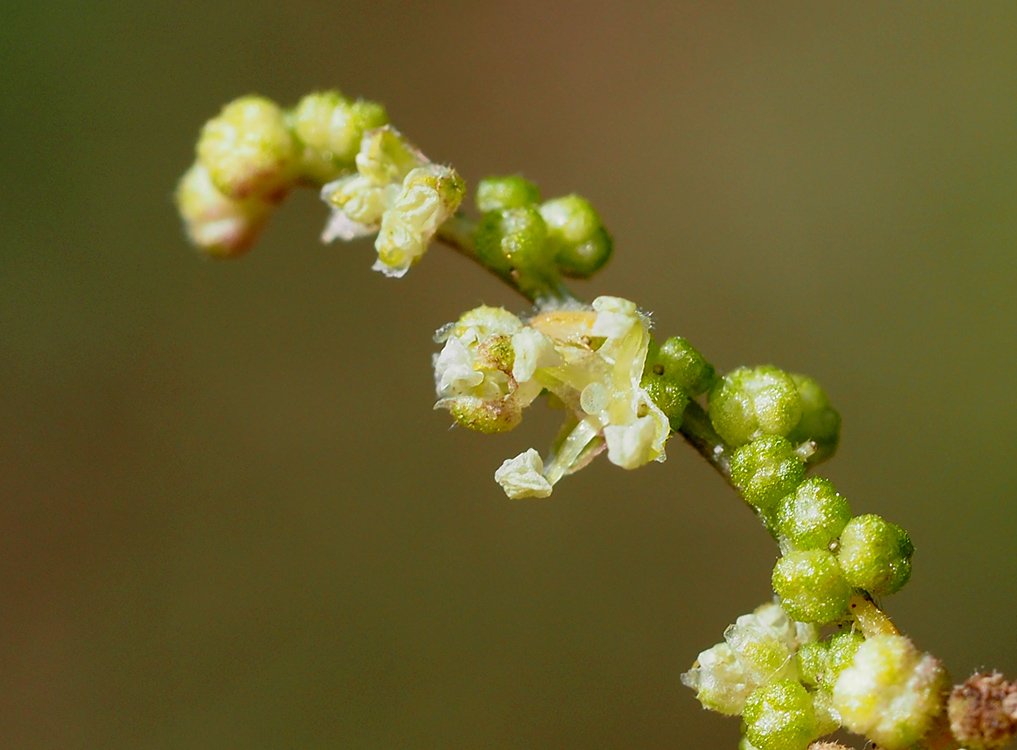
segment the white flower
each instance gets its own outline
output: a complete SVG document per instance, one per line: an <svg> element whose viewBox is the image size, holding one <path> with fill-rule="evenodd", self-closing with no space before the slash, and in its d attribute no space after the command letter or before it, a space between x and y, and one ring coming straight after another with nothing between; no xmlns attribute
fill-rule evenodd
<svg viewBox="0 0 1017 750"><path fill-rule="evenodd" d="M817 640L818 632L815 627L791 620L780 606L773 602L759 606L753 613L740 616L724 633L725 641L701 653L692 668L681 676L683 684L697 691L697 697L706 708L730 715L740 715L749 695L757 688L774 680L798 678L795 655L800 644Z"/></svg>
<svg viewBox="0 0 1017 750"><path fill-rule="evenodd" d="M561 344L566 349L565 366L550 369L548 374L555 382L547 386L568 404L570 392L578 391L578 405L584 415L593 418L599 427L597 431L607 443L609 461L623 468L633 469L655 460L665 460L664 444L670 432L670 422L641 386L642 375L650 339L648 326L633 302L621 298L601 296L593 301L593 316L575 315L575 335L563 335L567 328L562 322L566 313L551 313L548 326L562 337ZM595 349L580 342L593 337L605 340Z"/></svg>
<svg viewBox="0 0 1017 750"><path fill-rule="evenodd" d="M512 371L512 377L518 382L525 382L532 379L537 369L557 365L561 360L549 338L532 328L524 328L512 335L512 345L515 355Z"/></svg>
<svg viewBox="0 0 1017 750"><path fill-rule="evenodd" d="M544 468L542 459L537 451L532 448L511 459L506 460L495 473L495 479L502 487L509 498L516 499L532 497L543 498L550 496L553 487L543 475Z"/></svg>
<svg viewBox="0 0 1017 750"><path fill-rule="evenodd" d="M437 356L434 363L436 384L439 393L445 395L462 395L467 393L473 388L479 385L484 379L484 373L475 368L475 356L463 342L460 338L453 337L448 339L443 349Z"/></svg>
<svg viewBox="0 0 1017 750"><path fill-rule="evenodd" d="M664 461L664 444L670 432L669 420L640 385L650 340L648 322L631 301L615 297L598 297L590 308L542 311L526 322L499 308L482 307L464 314L456 324L442 331L438 339L446 344L435 360L435 375L439 398L437 406L448 408L462 425L487 432L511 429L521 418L521 411L545 389L553 393L571 412L548 456L538 466L528 459L528 481L538 492L546 492L563 477L580 469L606 448L610 462L630 470L654 460ZM543 477L538 484L531 474L535 470ZM502 477L510 461L499 472Z"/></svg>
<svg viewBox="0 0 1017 750"><path fill-rule="evenodd" d="M382 214L379 234L376 243L378 259L372 268L392 277L401 277L424 253L441 224L453 215L465 193L464 184L456 172L449 167L430 164L414 169L404 178L401 189L388 209Z"/></svg>
<svg viewBox="0 0 1017 750"><path fill-rule="evenodd" d="M391 277L400 277L422 256L441 224L454 214L466 191L460 176L451 168L431 163L393 128L387 126L366 132L355 160L359 173L336 180L322 187L321 197L333 210L321 239L327 242L337 238L347 240L377 232L376 249L379 257L373 268Z"/></svg>
<svg viewBox="0 0 1017 750"><path fill-rule="evenodd" d="M498 432L512 429L521 419L521 410L537 397L544 387L533 378L538 366L557 363L558 357L551 342L539 332L526 328L516 316L501 308L481 306L464 314L457 323L440 331L436 338L444 343L443 350L434 359L436 391L439 398L436 408L447 408L461 425L483 432Z"/></svg>

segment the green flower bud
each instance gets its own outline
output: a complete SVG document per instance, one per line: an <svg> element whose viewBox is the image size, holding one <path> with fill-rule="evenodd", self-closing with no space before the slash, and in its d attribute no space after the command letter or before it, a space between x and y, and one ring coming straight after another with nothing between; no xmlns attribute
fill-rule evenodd
<svg viewBox="0 0 1017 750"><path fill-rule="evenodd" d="M187 234L192 243L212 257L233 257L243 254L255 241L272 209L270 204L258 198L235 200L223 195L212 182L207 169L200 163L195 163L180 180L175 196L178 210L184 222Z"/></svg>
<svg viewBox="0 0 1017 750"><path fill-rule="evenodd" d="M801 684L793 680L779 680L758 688L747 699L743 715L746 738L759 750L804 750L812 740L819 736L817 722L812 698Z"/></svg>
<svg viewBox="0 0 1017 750"><path fill-rule="evenodd" d="M800 679L806 686L815 687L822 682L827 669L829 643L824 641L816 641L802 644L797 653L796 657Z"/></svg>
<svg viewBox="0 0 1017 750"><path fill-rule="evenodd" d="M792 493L778 501L775 513L775 526L782 543L793 549L826 549L835 541L851 518L850 508L845 498L838 494L829 480L815 477L803 481Z"/></svg>
<svg viewBox="0 0 1017 750"><path fill-rule="evenodd" d="M828 651L827 672L823 682L828 686L832 687L843 670L850 665L860 645L865 642L864 636L856 631L845 631L833 634L828 641Z"/></svg>
<svg viewBox="0 0 1017 750"><path fill-rule="evenodd" d="M840 717L833 705L832 690L824 688L811 693L816 718L817 726L816 732L817 736L824 736L832 733L841 727ZM820 750L820 748L813 745L809 750Z"/></svg>
<svg viewBox="0 0 1017 750"><path fill-rule="evenodd" d="M911 558L914 548L908 535L902 528L873 513L852 518L842 532L838 557L844 575L851 585L877 595L895 593L906 584L911 574Z"/></svg>
<svg viewBox="0 0 1017 750"><path fill-rule="evenodd" d="M788 436L789 440L797 445L810 440L816 445L816 450L808 459L812 465L831 457L837 448L841 421L838 413L831 405L826 393L814 379L806 375L792 374L792 378L797 387L801 403L802 418Z"/></svg>
<svg viewBox="0 0 1017 750"><path fill-rule="evenodd" d="M781 498L795 490L804 477L805 467L803 460L794 451L792 446L785 438L767 435L737 449L732 456L730 464L731 480L743 495L746 501L765 515L769 514Z"/></svg>
<svg viewBox="0 0 1017 750"><path fill-rule="evenodd" d="M512 208L520 208L530 206L540 201L540 195L539 190L535 184L518 175L489 177L480 181L476 190L476 203L479 210L484 213Z"/></svg>
<svg viewBox="0 0 1017 750"><path fill-rule="evenodd" d="M806 643L801 646L797 654L799 674L804 684L825 689L831 689L841 671L849 665L860 644L864 642L864 638L860 633L853 631L844 631L833 634L828 640Z"/></svg>
<svg viewBox="0 0 1017 750"><path fill-rule="evenodd" d="M406 176L401 189L391 208L384 213L375 246L379 256L373 268L388 276L400 277L423 255L439 226L455 212L465 192L463 181L455 171L448 167L430 164L413 170Z"/></svg>
<svg viewBox="0 0 1017 750"><path fill-rule="evenodd" d="M695 396L707 391L717 378L713 367L692 344L682 337L671 337L660 346L654 364L662 367L661 375L673 380L685 389L690 395Z"/></svg>
<svg viewBox="0 0 1017 750"><path fill-rule="evenodd" d="M336 90L312 93L304 97L293 110L290 119L292 129L303 147L301 173L318 184L335 179L343 172L352 168L363 136L366 131L385 125L389 119L383 106L377 103L364 100L349 101Z"/></svg>
<svg viewBox="0 0 1017 750"><path fill-rule="evenodd" d="M547 242L547 228L539 212L532 205L489 212L482 217L475 234L475 243L477 255L484 264L497 271L504 273L515 271L522 275L543 277L552 271L552 258Z"/></svg>
<svg viewBox="0 0 1017 750"><path fill-rule="evenodd" d="M945 673L938 661L930 655L920 653L907 638L897 635L875 635L859 646L850 665L842 671L833 688L833 703L845 727L854 732L864 735L888 750L902 750L915 744L926 734L942 707L941 697L946 685Z"/></svg>
<svg viewBox="0 0 1017 750"><path fill-rule="evenodd" d="M653 402L667 417L672 431L676 431L680 428L683 416L690 399L686 392L678 385L662 378L644 375L641 385Z"/></svg>
<svg viewBox="0 0 1017 750"><path fill-rule="evenodd" d="M764 435L775 435L786 436L798 423L801 417L801 404L797 387L789 375L772 366L762 366L753 369L742 367L731 372L715 383L709 394L709 412L712 423L720 436L730 445L738 446Z"/></svg>
<svg viewBox="0 0 1017 750"><path fill-rule="evenodd" d="M545 202L539 210L548 228L548 237L554 257L562 273L568 276L579 278L587 278L604 266L610 257L613 247L611 238L602 225L599 215L587 200L577 195L573 194Z"/></svg>
<svg viewBox="0 0 1017 750"><path fill-rule="evenodd" d="M834 555L824 550L793 551L779 559L773 571L772 582L773 588L780 598L783 607L791 617L804 622L820 624L830 623L843 617L847 610L851 589L841 572Z"/></svg>
<svg viewBox="0 0 1017 750"><path fill-rule="evenodd" d="M207 170L213 183L221 193L235 200L257 197L273 197L289 188L293 183L298 163L297 147L287 127L283 111L273 101L257 96L247 96L235 100L224 107L218 116L207 122L202 131L197 146L198 159Z"/></svg>

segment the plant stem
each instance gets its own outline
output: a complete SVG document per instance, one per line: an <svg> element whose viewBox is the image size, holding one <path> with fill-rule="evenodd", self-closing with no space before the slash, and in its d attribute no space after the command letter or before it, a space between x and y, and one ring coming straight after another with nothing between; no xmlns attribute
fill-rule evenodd
<svg viewBox="0 0 1017 750"><path fill-rule="evenodd" d="M691 401L685 410L679 432L688 444L692 446L721 476L728 484L734 487L731 481L730 466L730 449L719 436L714 429L705 410L697 401Z"/></svg>

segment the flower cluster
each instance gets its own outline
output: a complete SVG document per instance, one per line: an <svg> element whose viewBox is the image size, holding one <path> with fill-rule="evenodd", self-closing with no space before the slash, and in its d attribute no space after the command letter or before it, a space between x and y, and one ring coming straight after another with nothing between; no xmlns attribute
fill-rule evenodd
<svg viewBox="0 0 1017 750"><path fill-rule="evenodd" d="M868 736L889 750L901 750L921 739L941 709L940 696L946 673L933 657L918 652L908 639L898 635L882 634L866 638L848 627L821 640L816 626L795 621L778 605L771 602L740 618L724 632L724 641L699 654L697 661L682 677L682 682L694 690L704 707L729 715L742 715L746 735L741 746L747 750L803 750L816 739L842 727Z"/></svg>
<svg viewBox="0 0 1017 750"><path fill-rule="evenodd" d="M204 125L196 147L196 161L179 182L175 196L189 238L198 247L213 257L233 257L250 248L274 208L296 184L320 184L351 170L363 133L386 124L388 115L380 104L363 100L350 101L335 90L309 94L288 112L266 97L251 95L233 100Z"/></svg>
<svg viewBox="0 0 1017 750"><path fill-rule="evenodd" d="M379 256L373 268L388 276L401 277L424 253L441 224L454 214L466 192L459 174L449 167L431 163L392 127L386 126L365 133L355 158L357 173L326 184L321 191L322 199L332 207L332 215L321 238L327 242L337 238L348 240L361 236L377 233L376 248Z"/></svg>
<svg viewBox="0 0 1017 750"><path fill-rule="evenodd" d="M589 308L542 311L525 321L500 308L481 307L467 313L436 336L445 345L434 361L439 408L447 408L459 424L485 433L509 430L520 422L523 410L544 390L549 392L567 407L569 418L545 461L533 448L504 463L494 476L510 498L547 497L558 480L582 467L605 448L609 461L628 470L665 457L664 444L671 430L668 418L641 385L650 339L647 321L631 301L615 297L597 297Z"/></svg>
<svg viewBox="0 0 1017 750"><path fill-rule="evenodd" d="M817 381L770 366L737 368L721 376L684 337L652 341L648 318L627 298L601 296L584 306L565 288L563 279L588 279L612 257L613 241L590 202L574 193L543 201L537 186L519 176L491 176L477 184L475 220L460 211L466 186L453 168L433 163L390 125L383 106L330 91L309 94L288 111L262 96L245 96L230 103L201 130L194 163L178 183L176 199L189 238L211 256L232 257L248 249L275 207L294 186L316 186L330 210L324 241L375 235L376 271L401 278L437 238L480 263L536 304L533 313L520 317L500 307L477 306L434 336L442 348L433 358L437 403L460 425L486 434L512 430L542 393L566 412L565 423L545 456L531 448L502 463L494 478L510 498L547 497L561 478L578 470L600 453L625 470L665 459L665 440L678 430L729 480L780 545L771 581L777 600L737 619L681 678L706 708L743 718L742 750L799 750L841 727L865 735L889 750L902 750L922 740L943 708L945 676L940 663L900 635L872 600L898 591L910 579L913 545L905 530L875 514L856 515L829 480L806 473L836 452L841 419ZM971 750L998 748L1017 733L1017 685L985 674L958 688L948 703L952 732Z"/></svg>

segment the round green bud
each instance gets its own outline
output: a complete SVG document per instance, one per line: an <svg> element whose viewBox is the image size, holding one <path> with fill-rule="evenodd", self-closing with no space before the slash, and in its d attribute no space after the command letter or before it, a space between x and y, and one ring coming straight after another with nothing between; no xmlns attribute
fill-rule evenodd
<svg viewBox="0 0 1017 750"><path fill-rule="evenodd" d="M730 463L731 480L740 491L747 502L765 515L769 514L781 498L795 490L804 478L805 468L804 462L785 438L767 435L737 449L732 456Z"/></svg>
<svg viewBox="0 0 1017 750"><path fill-rule="evenodd" d="M841 419L839 414L832 406L827 395L816 380L806 375L792 374L791 377L797 387L801 404L801 419L787 437L794 443L798 444L808 441L815 443L816 450L808 459L811 464L818 463L832 456L838 446Z"/></svg>
<svg viewBox="0 0 1017 750"><path fill-rule="evenodd" d="M532 206L521 207L488 212L481 218L475 234L475 243L477 255L484 264L500 272L517 271L524 274L545 274L551 270L552 257L547 243L547 228L539 212Z"/></svg>
<svg viewBox="0 0 1017 750"><path fill-rule="evenodd" d="M832 733L841 727L840 717L833 705L832 691L826 687L811 693L817 724L816 736L824 736ZM820 745L812 745L813 750L819 750Z"/></svg>
<svg viewBox="0 0 1017 750"><path fill-rule="evenodd" d="M715 383L709 394L709 412L712 423L720 436L730 445L738 446L764 435L775 435L786 436L797 424L801 417L801 405L797 387L789 375L775 367L762 366L754 368L739 368L729 373Z"/></svg>
<svg viewBox="0 0 1017 750"><path fill-rule="evenodd" d="M257 96L246 96L227 104L218 116L208 121L203 128L196 149L199 162L207 169L213 183L221 193L234 200L240 200L257 197L272 199L292 185L298 165L298 150L287 125L283 111L273 101Z"/></svg>
<svg viewBox="0 0 1017 750"><path fill-rule="evenodd" d="M482 179L478 184L476 191L476 203L479 210L484 213L511 208L518 208L532 205L540 202L540 195L539 190L535 184L518 175L510 176L495 176Z"/></svg>
<svg viewBox="0 0 1017 750"><path fill-rule="evenodd" d="M791 493L780 500L775 509L776 529L783 544L795 549L827 549L838 537L852 516L846 499L837 493L830 480L814 477L804 481Z"/></svg>
<svg viewBox="0 0 1017 750"><path fill-rule="evenodd" d="M779 680L757 688L747 699L743 715L746 739L759 750L804 750L812 740L819 736L817 722L812 698L801 684L793 680Z"/></svg>
<svg viewBox="0 0 1017 750"><path fill-rule="evenodd" d="M661 378L644 376L642 386L656 406L661 409L667 417L672 431L676 431L680 428L685 410L690 400L688 395L681 387L674 383Z"/></svg>
<svg viewBox="0 0 1017 750"><path fill-rule="evenodd" d="M814 687L821 683L826 672L828 659L828 643L824 641L814 641L802 644L796 654L797 667L801 681L807 686Z"/></svg>
<svg viewBox="0 0 1017 750"><path fill-rule="evenodd" d="M831 687L843 670L851 664L859 647L865 640L864 636L859 632L853 630L836 633L829 637L827 671L823 683Z"/></svg>
<svg viewBox="0 0 1017 750"><path fill-rule="evenodd" d="M654 364L663 370L662 375L673 380L685 389L692 396L698 395L708 390L715 380L716 375L713 367L692 344L682 337L671 337L660 346Z"/></svg>
<svg viewBox="0 0 1017 750"><path fill-rule="evenodd" d="M335 90L307 94L293 110L290 117L292 130L303 147L301 172L310 179L322 183L337 178L343 171L352 169L364 132L382 126L389 121L384 107L377 103L364 100L350 101Z"/></svg>
<svg viewBox="0 0 1017 750"><path fill-rule="evenodd" d="M908 534L900 527L874 514L856 516L848 522L841 535L838 558L845 577L851 585L876 595L891 594L901 589L909 580L911 573L911 558L914 548Z"/></svg>
<svg viewBox="0 0 1017 750"><path fill-rule="evenodd" d="M545 202L540 207L540 212L548 228L548 238L552 253L561 272L569 277L587 278L604 266L610 257L613 247L611 237L604 228L598 214L589 202L580 196L573 194Z"/></svg>
<svg viewBox="0 0 1017 750"><path fill-rule="evenodd" d="M851 589L841 572L834 555L824 550L793 551L779 559L774 569L772 579L773 589L781 599L781 604L791 617L803 622L819 624L829 623L842 618L847 610Z"/></svg>

